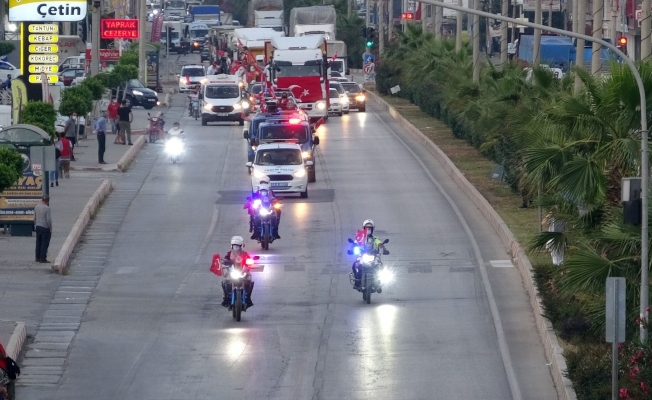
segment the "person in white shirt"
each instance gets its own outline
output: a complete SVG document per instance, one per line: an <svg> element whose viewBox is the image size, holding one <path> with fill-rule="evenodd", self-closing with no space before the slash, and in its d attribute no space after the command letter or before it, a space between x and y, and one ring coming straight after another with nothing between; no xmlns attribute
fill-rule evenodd
<svg viewBox="0 0 652 400"><path fill-rule="evenodd" d="M214 62L208 67L207 71L207 75L215 75L217 70L217 66L216 62Z"/></svg>

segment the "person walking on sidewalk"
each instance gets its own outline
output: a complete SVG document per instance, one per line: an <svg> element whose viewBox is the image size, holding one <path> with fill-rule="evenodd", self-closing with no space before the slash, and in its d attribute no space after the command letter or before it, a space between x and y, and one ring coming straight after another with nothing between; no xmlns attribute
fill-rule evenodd
<svg viewBox="0 0 652 400"><path fill-rule="evenodd" d="M50 172L50 187L54 187L55 181L58 187L58 179L60 167L60 163L61 151L63 147L63 144L58 136L54 144L55 150L55 170Z"/></svg>
<svg viewBox="0 0 652 400"><path fill-rule="evenodd" d="M129 145L133 144L131 140L131 123L133 120L133 116L131 108L127 104L127 100L122 100L121 106L118 111L120 129L122 136L123 141L122 144L126 144L124 140L126 136L126 141Z"/></svg>
<svg viewBox="0 0 652 400"><path fill-rule="evenodd" d="M59 161L59 175L66 178L66 179L70 178L70 164L72 152L72 143L65 137L65 133L61 132L59 135L59 142L61 142L61 147Z"/></svg>
<svg viewBox="0 0 652 400"><path fill-rule="evenodd" d="M35 247L36 262L45 263L51 262L47 258L47 253L51 237L52 227L51 213L49 205L49 196L45 195L42 198L42 202L34 208L34 217L36 233L36 249Z"/></svg>
<svg viewBox="0 0 652 400"><path fill-rule="evenodd" d="M115 134L119 131L118 118L118 111L120 106L117 102L115 97L112 97L111 101L107 108L108 115L109 121L110 119L112 129L111 134Z"/></svg>
<svg viewBox="0 0 652 400"><path fill-rule="evenodd" d="M77 138L76 133L76 126L77 114L74 112L66 122L64 130L66 139L68 139L72 145L73 149L75 147ZM74 149L71 153L70 160L72 161L76 161L74 155Z"/></svg>
<svg viewBox="0 0 652 400"><path fill-rule="evenodd" d="M96 132L98 143L98 160L99 164L106 164L103 157L105 152L106 144L106 111L102 111L102 116L96 121L94 125L94 129Z"/></svg>

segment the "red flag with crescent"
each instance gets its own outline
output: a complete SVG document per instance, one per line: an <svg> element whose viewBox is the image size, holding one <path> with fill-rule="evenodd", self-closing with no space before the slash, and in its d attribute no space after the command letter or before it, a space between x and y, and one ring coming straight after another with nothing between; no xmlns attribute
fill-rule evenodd
<svg viewBox="0 0 652 400"><path fill-rule="evenodd" d="M212 260L211 266L210 267L210 271L218 276L222 276L222 272L221 259L220 254L214 254Z"/></svg>

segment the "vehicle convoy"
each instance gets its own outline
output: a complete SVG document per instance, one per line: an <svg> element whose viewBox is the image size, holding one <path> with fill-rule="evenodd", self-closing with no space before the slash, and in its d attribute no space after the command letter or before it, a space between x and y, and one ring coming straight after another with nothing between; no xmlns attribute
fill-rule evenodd
<svg viewBox="0 0 652 400"><path fill-rule="evenodd" d="M283 10L284 10L283 0L253 0L249 2L248 9L248 27L269 28L279 32L284 32Z"/></svg>
<svg viewBox="0 0 652 400"><path fill-rule="evenodd" d="M246 166L252 169L252 191L257 192L260 187L260 178L264 176L269 176L270 180L270 186L275 193L299 193L301 198L308 198L308 192L307 167L313 166L313 161L304 159L302 155L302 150L299 144L287 143L270 143L259 144L256 150L256 154L253 162L246 163ZM260 130L264 130L267 124L263 124Z"/></svg>
<svg viewBox="0 0 652 400"><path fill-rule="evenodd" d="M168 28L171 28L170 34L169 47L169 52L175 52L179 53L181 45L182 25L181 21L163 21L161 32L161 37L160 42L163 47L163 51L167 51L168 39Z"/></svg>
<svg viewBox="0 0 652 400"><path fill-rule="evenodd" d="M244 125L244 120L242 114L244 109L249 109L250 105L246 99L243 99L243 94L238 77L231 75L221 74L219 75L210 75L205 78L206 82L202 85L200 95L202 102L201 117L202 125L206 126L208 122L231 121Z"/></svg>
<svg viewBox="0 0 652 400"><path fill-rule="evenodd" d="M190 43L190 52L196 51L200 52L204 44L206 37L209 33L209 29L206 23L202 22L192 22L185 25L183 33Z"/></svg>
<svg viewBox="0 0 652 400"><path fill-rule="evenodd" d="M350 74L350 71L348 67L347 54L347 46L345 42L338 40L327 40L327 56L329 60L330 66L328 70L330 77L332 72L337 72L341 75L347 74L346 75Z"/></svg>
<svg viewBox="0 0 652 400"><path fill-rule="evenodd" d="M203 65L195 64L190 64L183 67L178 75L179 81L179 92L185 92L198 89L201 85L202 80L206 79L206 71Z"/></svg>
<svg viewBox="0 0 652 400"><path fill-rule="evenodd" d="M273 52L274 68L271 68L271 77L274 88L292 92L300 109L306 112L310 117L311 121L324 120L328 119L328 80L324 58L327 44L321 36L305 36L303 37L274 37L271 41Z"/></svg>
<svg viewBox="0 0 652 400"><path fill-rule="evenodd" d="M392 271L383 265L380 255L380 247L383 247L383 255L388 255L389 251L384 248L384 244L389 243L389 238L382 242L364 231L358 231L356 235L356 240L349 238L348 241L353 245L352 249L346 252L350 255L356 255L356 260L353 266L354 272L350 272L350 281L354 288L363 294L363 300L369 305L372 293L382 293L382 288L394 280Z"/></svg>
<svg viewBox="0 0 652 400"><path fill-rule="evenodd" d="M185 1L181 0L169 0L164 2L163 7L163 14L167 21L182 21L186 14L186 8Z"/></svg>
<svg viewBox="0 0 652 400"><path fill-rule="evenodd" d="M239 323L241 320L241 314L254 304L250 300L251 293L254 284L250 269L259 258L258 256L249 256L246 252L239 250L237 255L235 250L230 250L224 259L221 259L219 254L215 254L213 264L210 269L219 276L225 277L222 283L224 298L222 305L228 308L232 313L233 318ZM239 236L233 236L232 242L237 241L241 250L244 245L244 240Z"/></svg>
<svg viewBox="0 0 652 400"><path fill-rule="evenodd" d="M193 22L199 22L203 23L207 25L212 25L216 23L221 21L220 8L218 5L198 5L190 8L191 17Z"/></svg>
<svg viewBox="0 0 652 400"><path fill-rule="evenodd" d="M322 35L325 40L335 40L336 36L336 30L337 14L334 6L313 6L309 7L301 7L293 8L290 13L289 24L289 36L293 36L297 37L309 35Z"/></svg>

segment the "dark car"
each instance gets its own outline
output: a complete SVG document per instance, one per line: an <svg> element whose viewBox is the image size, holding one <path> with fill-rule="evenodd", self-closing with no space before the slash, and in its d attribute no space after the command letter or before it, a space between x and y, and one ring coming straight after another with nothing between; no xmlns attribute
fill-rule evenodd
<svg viewBox="0 0 652 400"><path fill-rule="evenodd" d="M212 61L210 56L209 49L205 47L201 49L200 56L200 62L209 61L209 62Z"/></svg>
<svg viewBox="0 0 652 400"><path fill-rule="evenodd" d="M356 109L360 112L366 112L366 97L363 91L357 83L353 82L340 82L346 92L349 99L349 109Z"/></svg>
<svg viewBox="0 0 652 400"><path fill-rule="evenodd" d="M85 73L85 69L67 69L57 74L59 75L59 79L63 84L63 85L67 87L71 85L74 79L78 77L83 77Z"/></svg>
<svg viewBox="0 0 652 400"><path fill-rule="evenodd" d="M158 97L155 91L146 87L138 79L133 79L129 81L125 90L124 97L126 99L129 106L141 106L147 109L151 109L158 104Z"/></svg>

